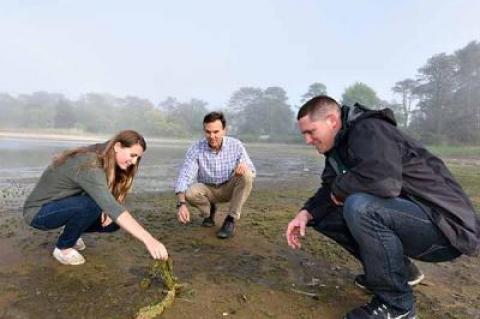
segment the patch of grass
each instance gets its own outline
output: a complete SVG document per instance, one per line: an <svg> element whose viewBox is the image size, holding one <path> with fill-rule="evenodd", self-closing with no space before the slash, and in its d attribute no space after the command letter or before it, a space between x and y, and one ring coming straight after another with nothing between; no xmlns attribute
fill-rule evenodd
<svg viewBox="0 0 480 319"><path fill-rule="evenodd" d="M311 255L321 259L326 260L332 264L344 265L351 264L355 264L355 259L345 250L338 244L326 237L317 233L317 232L312 229L309 229L309 232L305 239L302 242L302 248Z"/></svg>
<svg viewBox="0 0 480 319"><path fill-rule="evenodd" d="M467 194L475 207L475 208L480 215L480 167L478 166L470 165L466 166L462 165L449 165L449 167L455 177Z"/></svg>
<svg viewBox="0 0 480 319"><path fill-rule="evenodd" d="M462 146L440 145L430 145L426 147L434 154L441 157L459 157L476 158L480 158L480 146Z"/></svg>

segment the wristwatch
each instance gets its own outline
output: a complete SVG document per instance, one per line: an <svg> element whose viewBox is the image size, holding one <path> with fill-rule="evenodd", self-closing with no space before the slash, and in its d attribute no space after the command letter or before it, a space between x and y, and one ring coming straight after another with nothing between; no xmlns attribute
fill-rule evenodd
<svg viewBox="0 0 480 319"><path fill-rule="evenodd" d="M181 207L182 205L186 205L186 202L184 201L177 201L176 203L176 207L177 209Z"/></svg>

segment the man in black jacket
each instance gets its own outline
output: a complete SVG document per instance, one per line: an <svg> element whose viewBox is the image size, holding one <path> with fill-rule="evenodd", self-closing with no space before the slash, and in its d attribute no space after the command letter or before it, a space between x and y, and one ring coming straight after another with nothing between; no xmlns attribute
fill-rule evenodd
<svg viewBox="0 0 480 319"><path fill-rule="evenodd" d="M298 124L307 144L312 145L326 157L321 187L304 205L293 220L288 225L286 233L288 243L293 249L301 248L300 237L304 237L307 224L334 240L358 258L364 269L363 284L373 292L374 296L370 303L352 310L344 317L348 319L379 318L415 319L415 299L408 283L411 266L408 257L429 262L438 262L451 260L463 254L473 255L479 252L480 244L480 222L470 201L443 162L418 143L398 130L391 109L374 111L357 104L353 107L341 106L329 96L317 96L303 105L297 115Z"/></svg>

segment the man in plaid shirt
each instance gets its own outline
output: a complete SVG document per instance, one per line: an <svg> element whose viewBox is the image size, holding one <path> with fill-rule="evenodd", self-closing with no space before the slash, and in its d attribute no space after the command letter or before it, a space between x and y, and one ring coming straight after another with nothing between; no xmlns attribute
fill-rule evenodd
<svg viewBox="0 0 480 319"><path fill-rule="evenodd" d="M186 154L185 161L180 171L175 187L175 191L177 199L178 219L183 224L190 222L190 213L187 206L187 202L198 209L204 219L201 225L212 228L215 224L216 203L223 202L230 202L229 211L216 237L224 239L234 236L235 221L240 219L242 206L250 194L255 176L255 168L242 143L237 139L226 136L226 121L222 112L211 112L205 116L203 121L204 137L189 148Z"/></svg>

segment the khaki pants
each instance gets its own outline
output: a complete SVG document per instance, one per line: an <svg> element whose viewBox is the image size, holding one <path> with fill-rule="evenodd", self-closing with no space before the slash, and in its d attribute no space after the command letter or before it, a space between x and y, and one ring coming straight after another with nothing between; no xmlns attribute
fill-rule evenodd
<svg viewBox="0 0 480 319"><path fill-rule="evenodd" d="M204 218L209 216L211 204L226 202L230 202L229 215L233 217L237 220L240 218L242 208L252 189L253 181L255 176L249 170L243 175L239 177L234 175L228 182L218 186L209 185L201 183L192 184L186 191L186 198L187 202L198 209Z"/></svg>

